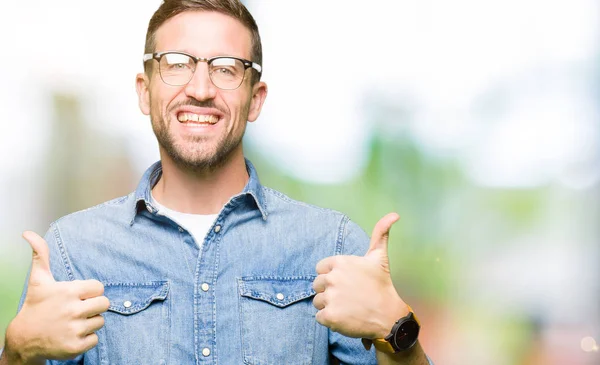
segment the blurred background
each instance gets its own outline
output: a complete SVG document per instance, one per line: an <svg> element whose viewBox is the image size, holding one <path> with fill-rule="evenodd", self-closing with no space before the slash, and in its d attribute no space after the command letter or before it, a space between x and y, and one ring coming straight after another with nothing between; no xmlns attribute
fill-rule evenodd
<svg viewBox="0 0 600 365"><path fill-rule="evenodd" d="M294 1L246 0L260 27L264 50L263 77L270 89L261 119L249 125L245 141L246 152L259 171L262 182L297 199L344 212L370 233L379 218L393 210L402 216L392 230L390 244L393 279L401 296L414 308L422 320L422 344L437 365L481 364L498 365L598 364L600 333L599 240L600 144L600 3L594 0L382 1ZM129 193L159 153L148 119L138 110L134 76L141 71L146 26L160 0L50 1L32 0L4 4L0 13L0 114L3 120L0 136L0 199L6 207L0 211L0 341L16 309L30 261L31 250L20 235L26 228L44 234L50 222L68 213Z"/></svg>

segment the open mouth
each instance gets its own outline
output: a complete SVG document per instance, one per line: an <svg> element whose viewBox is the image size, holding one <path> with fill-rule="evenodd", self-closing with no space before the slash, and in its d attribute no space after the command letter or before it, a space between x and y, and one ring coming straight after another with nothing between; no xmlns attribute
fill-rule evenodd
<svg viewBox="0 0 600 365"><path fill-rule="evenodd" d="M190 124L205 125L214 125L219 121L219 117L215 115L209 114L199 114L187 112L181 112L177 114L177 118L180 123Z"/></svg>

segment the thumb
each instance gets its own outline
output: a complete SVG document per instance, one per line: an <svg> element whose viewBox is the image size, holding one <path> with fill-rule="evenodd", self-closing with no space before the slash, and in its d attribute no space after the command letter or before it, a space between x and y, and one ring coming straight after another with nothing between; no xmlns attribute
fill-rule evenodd
<svg viewBox="0 0 600 365"><path fill-rule="evenodd" d="M393 224L398 221L400 217L397 213L389 213L379 220L375 226L373 230L370 242L370 246L365 256L366 257L373 257L377 256L377 258L384 256L387 265L388 240L389 238L389 232ZM377 255L373 254L376 250L381 252Z"/></svg>
<svg viewBox="0 0 600 365"><path fill-rule="evenodd" d="M30 231L23 232L23 238L28 241L33 251L31 271L29 281L30 285L39 285L45 282L54 282L54 278L50 270L49 253L49 249L47 243L42 237L35 233Z"/></svg>

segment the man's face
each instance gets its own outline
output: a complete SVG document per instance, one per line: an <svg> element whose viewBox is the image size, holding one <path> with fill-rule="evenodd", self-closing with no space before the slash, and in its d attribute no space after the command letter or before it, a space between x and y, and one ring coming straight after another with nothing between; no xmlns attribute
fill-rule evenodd
<svg viewBox="0 0 600 365"><path fill-rule="evenodd" d="M189 83L183 86L169 86L162 81L158 69L158 62L151 59L152 65L150 74L139 74L136 80L140 106L143 113L150 116L153 129L159 143L163 159L168 156L178 166L195 171L209 171L224 164L235 153L241 154L241 142L246 126L246 121L254 121L258 117L267 92L266 84L260 82L252 86L250 82L254 71L250 69L246 70L244 81L237 90L221 90L212 83L209 76L207 62L198 62L195 73ZM243 24L231 17L215 12L194 12L181 13L165 22L156 32L156 52L167 51L180 51L199 57L232 56L251 60L251 33Z"/></svg>

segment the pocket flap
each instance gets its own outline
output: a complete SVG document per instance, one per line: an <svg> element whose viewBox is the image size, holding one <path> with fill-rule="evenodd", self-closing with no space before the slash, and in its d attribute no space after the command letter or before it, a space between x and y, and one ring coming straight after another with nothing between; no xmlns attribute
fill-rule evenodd
<svg viewBox="0 0 600 365"><path fill-rule="evenodd" d="M166 281L155 281L143 283L115 283L105 284L104 295L109 299L110 303L109 310L122 314L127 315L136 313L148 307L153 301L160 300L164 300L167 296L169 289L169 283Z"/></svg>
<svg viewBox="0 0 600 365"><path fill-rule="evenodd" d="M276 277L272 276L266 277L243 277L239 279L239 285L240 295L246 297L264 301L276 306L282 308L288 305L315 295L315 292L311 286L316 276L311 275L307 276L283 277Z"/></svg>

